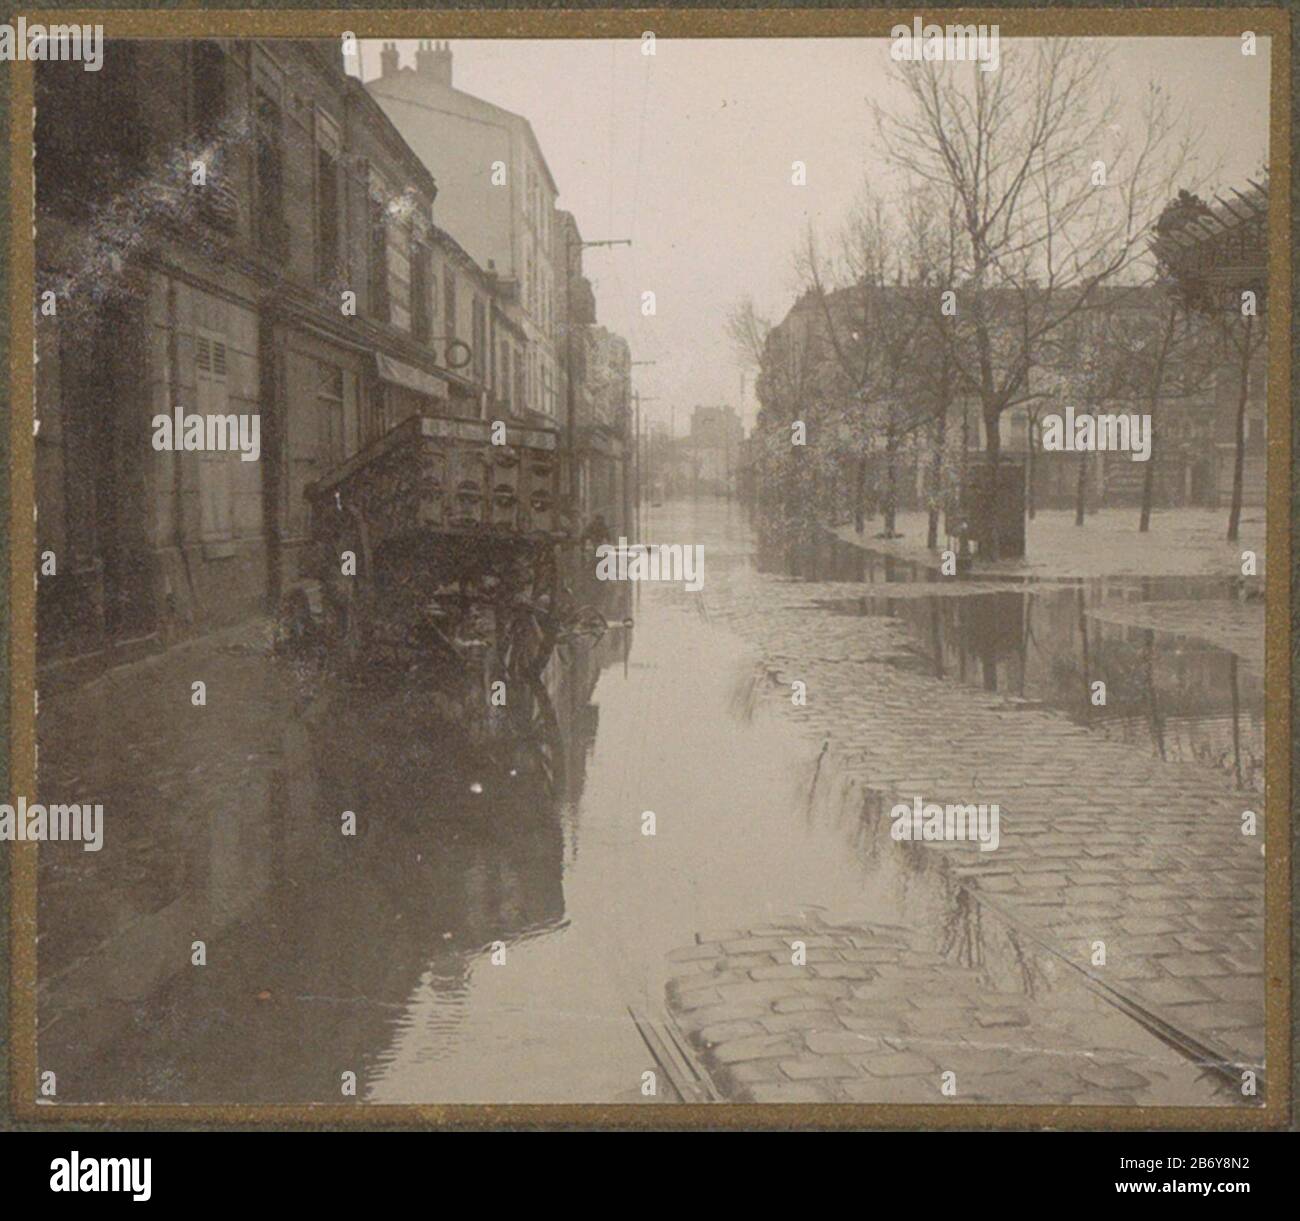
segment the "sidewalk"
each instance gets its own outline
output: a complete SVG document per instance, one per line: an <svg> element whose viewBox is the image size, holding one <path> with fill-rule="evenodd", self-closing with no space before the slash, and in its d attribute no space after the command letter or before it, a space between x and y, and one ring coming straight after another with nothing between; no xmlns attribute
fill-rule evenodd
<svg viewBox="0 0 1300 1221"><path fill-rule="evenodd" d="M285 770L284 728L301 696L292 669L272 657L270 621L257 619L115 668L89 682L42 697L38 719L38 790L41 800L87 800L104 805L104 846L95 854L51 844L40 851L38 885L40 1025L43 1050L55 1046L62 1067L111 1043L114 1017L126 1023L135 1003L147 998L170 977L190 969L190 941L201 938L208 944L239 921L270 880L274 827L267 814ZM193 705L191 683L206 683L206 705ZM86 1030L77 1013L94 1009L95 1029ZM248 861L261 861L259 877L250 876Z"/></svg>
<svg viewBox="0 0 1300 1221"><path fill-rule="evenodd" d="M1196 1069L1151 1038L1140 1051L1115 1045L1102 1000L1066 1008L1018 991L995 989L981 970L964 967L922 947L909 929L810 910L746 929L711 930L668 956L677 973L666 989L671 1019L718 1095L740 1102L835 1102L893 1104L1175 1105L1199 1094ZM803 946L807 964L791 966L791 946Z"/></svg>
<svg viewBox="0 0 1300 1221"><path fill-rule="evenodd" d="M858 812L868 838L879 838L879 850L944 862L953 877L1023 932L1231 1070L1262 1067L1264 1035L1264 871L1262 810L1258 835L1242 835L1242 811L1256 806L1219 772L1196 762L1166 763L1133 742L1108 740L1049 710L1022 707L1002 696L889 665L906 633L889 617L851 617L811 612L808 605L862 587L765 579L736 570L706 587L709 616L752 642L771 680L759 687L774 716L790 718L807 742L809 757L825 751L822 774L833 779L846 818ZM900 844L889 841L888 809L917 796L936 803L998 802L1001 810L1001 847L984 853L971 843ZM792 706L789 682L807 683L807 706ZM1091 965L1098 941L1106 943L1106 966Z"/></svg>
<svg viewBox="0 0 1300 1221"><path fill-rule="evenodd" d="M1265 573L1265 525L1263 508L1244 508L1237 543L1226 542L1227 509L1186 508L1154 511L1148 534L1138 533L1138 509L1105 509L1087 516L1084 526L1075 526L1073 511L1043 510L1026 523L1026 554L1024 559L985 563L977 560L971 573L977 577L1001 576L1050 580L1115 576L1223 576L1231 580L1241 575L1242 551L1255 551L1260 578ZM926 549L927 515L922 512L899 513L895 528L901 539L878 538L884 524L880 516L866 522L861 536L850 523L833 531L840 540L928 568L939 568L940 554ZM947 545L941 532L940 549Z"/></svg>

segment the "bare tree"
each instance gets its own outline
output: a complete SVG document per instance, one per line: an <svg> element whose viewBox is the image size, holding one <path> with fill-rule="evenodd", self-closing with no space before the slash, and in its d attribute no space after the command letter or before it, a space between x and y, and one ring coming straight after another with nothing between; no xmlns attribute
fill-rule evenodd
<svg viewBox="0 0 1300 1221"><path fill-rule="evenodd" d="M1026 399L1036 349L1053 331L1090 304L1099 286L1119 278L1144 251L1145 229L1187 160L1188 140L1178 138L1169 98L1152 85L1134 142L1116 124L1117 105L1106 84L1106 51L1098 42L1058 39L1017 42L1004 49L999 71L935 61L895 64L892 74L908 100L898 112L876 108L877 124L889 159L913 183L928 183L955 193L961 240L959 310L973 356L959 371L969 391L979 399L990 463L996 468L1001 456L1001 414Z"/></svg>
<svg viewBox="0 0 1300 1221"><path fill-rule="evenodd" d="M730 311L726 323L726 331L738 364L743 371L752 371L761 368L767 339L772 327L771 322L757 313L751 295L745 294Z"/></svg>
<svg viewBox="0 0 1300 1221"><path fill-rule="evenodd" d="M938 546L939 519L946 492L949 414L958 390L958 371L962 360L959 334L954 317L943 310L943 290L955 282L958 274L959 203L955 194L928 188L908 194L903 206L905 235L903 254L908 289L898 294L897 311L914 337L919 359L913 363L914 386L913 413L915 421L929 437L929 463L927 495L927 547L932 550Z"/></svg>
<svg viewBox="0 0 1300 1221"><path fill-rule="evenodd" d="M908 432L903 397L915 338L898 312L893 294L902 276L898 255L900 241L884 201L866 187L861 191L832 255L824 255L810 226L796 257L796 271L804 285L803 299L811 304L819 321L820 356L827 362L828 421L843 453L850 455L854 464L853 509L856 530L862 532L869 456L879 441L883 443L885 472L881 500L885 537L895 534L897 491L897 454Z"/></svg>
<svg viewBox="0 0 1300 1221"><path fill-rule="evenodd" d="M1197 228L1204 217L1213 217L1212 208L1191 191L1183 190L1164 207L1155 226L1157 236L1154 242L1162 274L1166 276L1184 309L1210 322L1236 363L1237 383L1233 485L1227 533L1228 541L1237 541L1243 498L1246 416L1252 365L1266 341L1267 329L1262 323L1267 297L1267 261L1263 254L1242 252L1240 268L1207 266L1202 257L1189 257L1188 247L1195 251L1204 234L1189 242L1183 231ZM1224 204L1226 214L1244 224L1245 240L1266 251L1264 214L1259 201L1246 199L1243 216ZM1261 199L1267 200L1267 170L1264 186L1258 189ZM1215 229L1222 229L1223 218L1215 218Z"/></svg>

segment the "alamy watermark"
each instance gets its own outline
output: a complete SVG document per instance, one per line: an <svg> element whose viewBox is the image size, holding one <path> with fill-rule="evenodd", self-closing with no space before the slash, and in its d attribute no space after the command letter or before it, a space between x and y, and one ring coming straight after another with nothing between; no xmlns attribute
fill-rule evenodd
<svg viewBox="0 0 1300 1221"><path fill-rule="evenodd" d="M890 58L896 62L944 61L951 62L977 62L982 71L996 71L1000 62L999 25L924 25L921 15L915 15L912 28L900 23L891 29Z"/></svg>
<svg viewBox="0 0 1300 1221"><path fill-rule="evenodd" d="M260 415L256 413L207 414L187 413L182 406L176 406L173 416L158 414L150 421L153 432L152 445L155 450L216 452L239 451L241 462L257 461L260 455Z"/></svg>
<svg viewBox="0 0 1300 1221"><path fill-rule="evenodd" d="M151 1158L116 1158L84 1156L74 1149L69 1158L55 1158L50 1164L51 1171L50 1190L54 1192L112 1192L129 1193L135 1202L145 1202L151 1198Z"/></svg>
<svg viewBox="0 0 1300 1221"><path fill-rule="evenodd" d="M1152 450L1152 420L1150 414L1107 414L1075 413L1073 407L1067 405L1064 416L1055 413L1044 416L1042 422L1042 448L1049 452L1129 452L1132 461L1145 462L1150 458Z"/></svg>
<svg viewBox="0 0 1300 1221"><path fill-rule="evenodd" d="M93 72L102 68L104 38L102 25L45 25L37 23L29 25L24 17L18 17L15 24L0 23L0 61L81 61L84 71Z"/></svg>
<svg viewBox="0 0 1300 1221"><path fill-rule="evenodd" d="M617 544L601 544L596 549L597 556L596 579L604 581L674 581L683 583L687 591L698 592L703 584L704 550L703 545L629 544L626 538L620 537Z"/></svg>
<svg viewBox="0 0 1300 1221"><path fill-rule="evenodd" d="M981 851L995 851L999 844L999 804L947 804L927 803L918 795L911 804L897 803L890 811L892 838L897 841L924 842L977 842Z"/></svg>
<svg viewBox="0 0 1300 1221"><path fill-rule="evenodd" d="M17 807L0 803L0 841L33 842L82 842L84 852L100 851L103 841L103 806L99 804L29 804L24 796L19 796Z"/></svg>

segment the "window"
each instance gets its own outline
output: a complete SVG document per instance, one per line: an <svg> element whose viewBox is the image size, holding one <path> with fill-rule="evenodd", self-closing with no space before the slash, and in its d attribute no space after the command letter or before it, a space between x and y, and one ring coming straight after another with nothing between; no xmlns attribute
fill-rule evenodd
<svg viewBox="0 0 1300 1221"><path fill-rule="evenodd" d="M472 349L473 369L480 382L486 380L486 346L487 340L486 311L482 299L476 296L473 302L473 338Z"/></svg>
<svg viewBox="0 0 1300 1221"><path fill-rule="evenodd" d="M318 277L321 283L327 286L337 278L341 270L340 247L340 218L339 199L340 179L338 158L325 149L319 149L317 156L317 211L318 221L317 230L318 244L317 257Z"/></svg>
<svg viewBox="0 0 1300 1221"><path fill-rule="evenodd" d="M256 136L257 228L258 242L263 251L279 259L287 257L287 231L284 220L283 177L283 133L280 107L268 94L259 89L256 93Z"/></svg>
<svg viewBox="0 0 1300 1221"><path fill-rule="evenodd" d="M417 341L426 342L431 338L430 286L432 278L430 269L431 263L429 251L421 246L415 246L412 253L411 268L412 334Z"/></svg>
<svg viewBox="0 0 1300 1221"><path fill-rule="evenodd" d="M457 338L457 305L455 276L449 267L444 278L444 328L447 344Z"/></svg>
<svg viewBox="0 0 1300 1221"><path fill-rule="evenodd" d="M321 470L328 470L342 463L348 455L344 392L344 373L340 367L321 361L317 363L317 386L316 395L318 408L317 455Z"/></svg>
<svg viewBox="0 0 1300 1221"><path fill-rule="evenodd" d="M226 110L227 103L225 55L219 44L211 40L200 40L192 44L192 129L200 145L210 145L218 135Z"/></svg>
<svg viewBox="0 0 1300 1221"><path fill-rule="evenodd" d="M512 395L511 350L508 343L503 341L501 345L501 358L500 397L507 410L511 409L513 400Z"/></svg>
<svg viewBox="0 0 1300 1221"><path fill-rule="evenodd" d="M390 305L389 301L387 211L385 200L372 194L370 201L369 232L369 299L371 316L385 323L390 320Z"/></svg>
<svg viewBox="0 0 1300 1221"><path fill-rule="evenodd" d="M521 415L527 409L526 380L526 372L522 353L516 351L514 362L514 387L513 404Z"/></svg>
<svg viewBox="0 0 1300 1221"><path fill-rule="evenodd" d="M200 515L200 539L205 542L226 541L234 538L234 478L240 459L238 451L201 450L198 472ZM224 337L201 330L195 336L195 359L196 411L201 417L216 416L224 417L228 414L227 349Z"/></svg>
<svg viewBox="0 0 1300 1221"><path fill-rule="evenodd" d="M146 70L141 67L139 50L128 40L115 40L111 72L107 60L94 76L99 77L101 114L112 115L112 122L107 125L107 143L96 151L103 153L126 178L145 170L148 157L148 124L144 120L144 110L151 104L144 81ZM104 161L96 159L96 165L101 167Z"/></svg>

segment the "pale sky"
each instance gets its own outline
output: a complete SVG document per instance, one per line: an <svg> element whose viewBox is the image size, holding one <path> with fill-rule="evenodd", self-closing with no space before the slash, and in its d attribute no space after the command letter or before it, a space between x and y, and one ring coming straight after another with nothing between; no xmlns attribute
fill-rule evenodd
<svg viewBox="0 0 1300 1221"><path fill-rule="evenodd" d="M559 206L575 213L584 239L631 238L634 246L585 252L585 268L595 287L599 321L629 339L634 360L655 360L655 366L634 369L634 385L649 402L642 409L651 419L674 420L683 433L693 404L740 403L741 374L725 334L726 313L745 292L774 321L786 313L797 291L792 254L808 222L830 237L841 227L866 174L889 186L868 101L889 101L887 39L659 40L655 56L645 56L637 40L453 40L454 86L529 118L559 188ZM1167 89L1195 133L1202 170L1222 162L1211 187L1241 186L1267 162L1269 39L1260 38L1256 57L1244 56L1238 38L1121 38L1112 41L1111 73L1130 122L1151 79ZM363 43L363 77L378 75L379 42ZM806 162L807 186L791 186L791 162ZM655 291L657 315L641 316L641 292ZM414 62L415 41L398 42L403 64ZM751 387L744 402L747 428L756 409ZM1016 44L1002 40L1004 63Z"/></svg>

